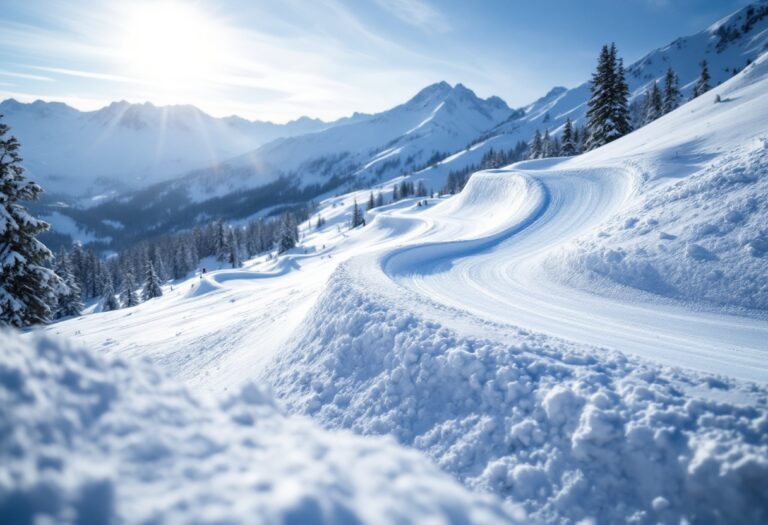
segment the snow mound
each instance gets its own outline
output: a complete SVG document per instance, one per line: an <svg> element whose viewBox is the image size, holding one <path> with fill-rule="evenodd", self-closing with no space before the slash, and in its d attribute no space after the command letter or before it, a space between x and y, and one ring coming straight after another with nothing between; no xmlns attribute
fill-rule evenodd
<svg viewBox="0 0 768 525"><path fill-rule="evenodd" d="M646 174L645 183L631 204L597 230L579 239L561 255L572 276L584 274L585 287L592 288L603 279L656 294L689 302L762 311L768 310L768 138L765 125L768 113L768 54L764 55L731 80L645 127L609 145L568 162L583 167L587 166L637 163Z"/></svg>
<svg viewBox="0 0 768 525"><path fill-rule="evenodd" d="M511 517L492 498L468 493L415 451L404 450L387 439L370 439L320 430L306 419L282 415L269 395L252 383L220 402L198 398L159 374L147 364L113 360L57 340L36 335L24 339L13 333L0 331L0 515L4 524L46 523L210 523L331 524L394 523L510 523Z"/></svg>
<svg viewBox="0 0 768 525"><path fill-rule="evenodd" d="M646 291L689 301L703 301L720 306L736 306L768 311L768 202L764 197L768 192L768 136L760 140L724 155L702 171L664 187L662 191L653 191L631 209L614 218L601 228L600 235L587 238L577 243L569 261L573 269L584 270L619 283Z"/></svg>
<svg viewBox="0 0 768 525"><path fill-rule="evenodd" d="M408 299L384 292L357 277L352 260L340 266L295 338L264 373L290 409L310 415L329 428L349 428L360 434L393 434L401 443L423 450L444 469L473 489L492 491L525 508L532 521L572 523L591 518L600 523L683 523L765 523L768 518L768 503L764 488L768 482L768 391L765 387L712 376L686 373L605 350L582 349L561 341L523 331L509 333L505 343L459 334L444 324L455 318L450 309L440 308L439 318L422 315L408 307Z"/></svg>

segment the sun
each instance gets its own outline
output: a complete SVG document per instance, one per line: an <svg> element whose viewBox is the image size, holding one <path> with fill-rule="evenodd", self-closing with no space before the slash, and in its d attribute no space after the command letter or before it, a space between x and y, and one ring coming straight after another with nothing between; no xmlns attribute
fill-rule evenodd
<svg viewBox="0 0 768 525"><path fill-rule="evenodd" d="M158 3L134 4L126 14L124 28L119 47L126 74L142 82L168 90L177 90L212 81L220 71L226 36L225 31L211 18L191 4L176 2L162 2Z"/></svg>

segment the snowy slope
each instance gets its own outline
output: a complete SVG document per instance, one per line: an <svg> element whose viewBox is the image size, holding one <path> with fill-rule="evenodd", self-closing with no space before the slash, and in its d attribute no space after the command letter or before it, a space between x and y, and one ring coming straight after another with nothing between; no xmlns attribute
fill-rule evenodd
<svg viewBox="0 0 768 525"><path fill-rule="evenodd" d="M666 69L671 66L679 78L684 100L688 98L700 71L699 65L703 59L708 62L712 86L728 80L768 49L768 1L761 0L722 19L699 33L677 39L668 45L652 51L639 60L627 66L627 79L630 90L630 102L640 103L644 100L645 92L656 79L661 87ZM580 125L584 125L588 99L590 94L588 81L579 86L569 89L557 87L538 100L524 108L524 116L501 125L496 129L482 136L482 142L467 150L459 152L448 161L416 174L414 178L422 178L435 185L444 180L449 172L469 165L478 164L483 154L491 148L498 150L512 148L519 140L530 141L536 129L558 134L567 117Z"/></svg>
<svg viewBox="0 0 768 525"><path fill-rule="evenodd" d="M419 454L402 449L387 439L363 439L344 432L326 432L305 419L284 415L267 392L252 383L221 399L202 398L169 380L149 364L107 358L55 339L38 336L23 342L17 335L3 331L0 336L3 353L0 363L0 472L0 513L3 523L197 523L332 524L513 523L513 516L492 498L468 493Z"/></svg>
<svg viewBox="0 0 768 525"><path fill-rule="evenodd" d="M50 193L77 196L142 187L182 174L193 169L215 164L277 138L315 131L329 126L321 121L304 118L282 125L267 122L251 121L236 117L214 118L192 106L171 106L157 107L150 104L130 104L124 101L114 103L97 111L81 112L64 104L39 101L27 104L8 99L0 103L0 112L23 146L24 164L30 176Z"/></svg>
<svg viewBox="0 0 768 525"><path fill-rule="evenodd" d="M709 221L709 207L720 213L746 194L759 195L768 151L762 141L768 116L768 55L713 92L617 142L579 158L526 162L501 171L476 173L460 196L422 212L417 220L435 224L417 242L353 258L340 265L302 326L263 374L293 410L311 415L331 428L350 428L365 434L389 434L430 454L442 467L472 487L494 491L524 506L534 520L572 523L591 518L598 522L673 523L763 523L768 517L764 488L768 475L768 345L768 326L762 309L741 316L704 310L705 292L694 306L625 291L572 288L574 274L592 270L578 266L576 253L592 253L597 243L612 243L613 223L629 229L654 217L653 203L668 194L663 210L686 225ZM733 268L724 277L734 283L726 300L739 302L768 279L766 259L743 250L740 257L730 257L731 244L711 244L706 248ZM696 295L697 271L686 268L687 251L658 253ZM758 204L732 235L748 235L768 218L768 209ZM638 228L633 234L641 244L645 234ZM633 276L630 266L615 273ZM719 163L734 168L724 176ZM470 226L453 230L464 219ZM718 93L726 102L713 104ZM496 202L508 204L504 214Z"/></svg>

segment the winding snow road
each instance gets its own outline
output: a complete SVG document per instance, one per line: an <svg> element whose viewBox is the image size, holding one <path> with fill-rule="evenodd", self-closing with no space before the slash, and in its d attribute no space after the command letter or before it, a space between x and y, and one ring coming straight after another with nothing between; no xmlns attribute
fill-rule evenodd
<svg viewBox="0 0 768 525"><path fill-rule="evenodd" d="M509 218L500 230L478 238L456 241L441 241L396 249L382 256L381 265L384 272L401 286L459 311L465 311L478 317L578 342L635 354L665 364L768 383L768 323L762 320L730 315L693 311L683 306L609 298L561 284L545 271L545 262L576 237L596 227L626 204L634 195L633 175L611 170L556 171L528 170L476 173L464 191L463 202L485 202L489 209L494 210L486 195L495 195L497 202L506 202ZM465 207L448 201L432 210L432 220L455 222ZM520 185L510 184L511 180L526 181L527 191L523 192ZM457 237L457 228L448 228L453 239ZM471 238L474 228L464 228ZM472 194L482 194L482 198L474 199Z"/></svg>

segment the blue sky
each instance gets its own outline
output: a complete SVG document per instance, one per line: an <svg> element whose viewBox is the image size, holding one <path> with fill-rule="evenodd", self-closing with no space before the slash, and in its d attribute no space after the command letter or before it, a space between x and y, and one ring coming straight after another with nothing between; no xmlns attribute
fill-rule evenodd
<svg viewBox="0 0 768 525"><path fill-rule="evenodd" d="M534 2L511 0L177 0L4 0L0 23L0 98L61 100L81 109L95 109L115 100L161 104L193 104L216 116L236 114L249 118L284 121L304 115L332 119L357 111L376 112L403 102L425 85L441 80L462 82L482 96L499 95L513 106L521 106L541 96L555 85L575 86L588 78L602 42L615 41L627 64L679 36L694 33L749 2L745 0L540 0Z"/></svg>

